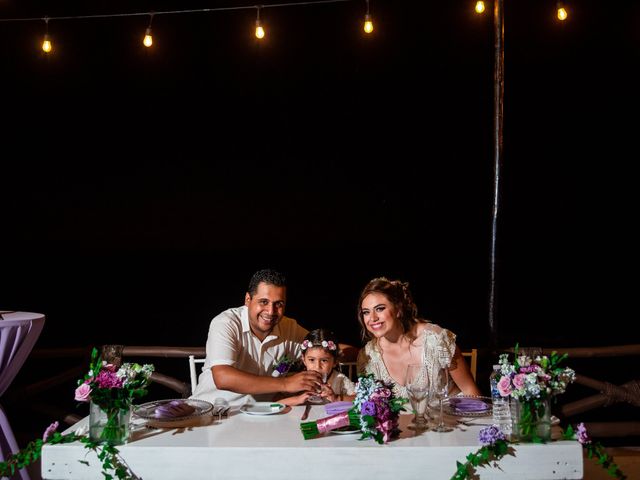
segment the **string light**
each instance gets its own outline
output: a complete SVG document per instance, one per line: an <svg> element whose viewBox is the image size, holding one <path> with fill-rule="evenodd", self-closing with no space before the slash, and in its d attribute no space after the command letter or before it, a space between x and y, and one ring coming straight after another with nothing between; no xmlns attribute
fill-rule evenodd
<svg viewBox="0 0 640 480"><path fill-rule="evenodd" d="M476 2L475 9L476 13L481 14L485 11L485 6L484 1L480 0L479 0Z"/></svg>
<svg viewBox="0 0 640 480"><path fill-rule="evenodd" d="M568 13L563 3L558 1L557 6L557 17L560 21L564 21L568 18Z"/></svg>
<svg viewBox="0 0 640 480"><path fill-rule="evenodd" d="M153 39L152 35L151 26L153 18L153 12L150 16L150 19L149 24L145 32L145 35L143 41L143 45L148 48L152 46L153 44Z"/></svg>
<svg viewBox="0 0 640 480"><path fill-rule="evenodd" d="M47 54L51 52L52 50L52 44L49 38L48 31L48 23L49 19L50 18L46 17L44 18L46 29L42 45L42 50Z"/></svg>
<svg viewBox="0 0 640 480"><path fill-rule="evenodd" d="M255 24L255 34L256 38L260 39L264 38L265 34L264 28L262 27L260 19L260 12L261 6L257 6L257 16Z"/></svg>
<svg viewBox="0 0 640 480"><path fill-rule="evenodd" d="M364 24L363 29L365 33L369 34L373 32L373 24L370 13L369 8L369 0L366 0L366 12Z"/></svg>

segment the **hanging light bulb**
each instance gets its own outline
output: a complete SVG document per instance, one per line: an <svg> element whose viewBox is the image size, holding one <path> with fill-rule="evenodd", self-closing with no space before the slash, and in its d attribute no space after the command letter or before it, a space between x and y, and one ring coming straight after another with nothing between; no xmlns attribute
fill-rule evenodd
<svg viewBox="0 0 640 480"><path fill-rule="evenodd" d="M50 53L52 50L52 45L50 40L48 34L45 34L44 39L42 45L42 50L46 53Z"/></svg>
<svg viewBox="0 0 640 480"><path fill-rule="evenodd" d="M261 24L260 17L260 6L258 6L257 9L257 18L255 24L256 25L255 30L255 34L256 38L260 39L264 38L265 34L265 30Z"/></svg>
<svg viewBox="0 0 640 480"><path fill-rule="evenodd" d="M147 47L151 47L153 43L153 38L151 32L151 26L146 29L145 35L143 41L144 46Z"/></svg>
<svg viewBox="0 0 640 480"><path fill-rule="evenodd" d="M47 54L51 52L52 50L52 44L49 37L48 32L48 17L45 17L44 19L46 27L46 31L44 37L42 45L42 50Z"/></svg>
<svg viewBox="0 0 640 480"><path fill-rule="evenodd" d="M484 1L480 0L479 0L476 2L475 9L476 13L480 14L484 12L485 10L485 6Z"/></svg>
<svg viewBox="0 0 640 480"><path fill-rule="evenodd" d="M563 21L567 19L568 15L568 13L562 2L558 2L557 7L557 18L561 21Z"/></svg>
<svg viewBox="0 0 640 480"><path fill-rule="evenodd" d="M367 11L366 12L365 19L363 27L364 32L368 34L372 33L374 28L373 24L369 10L369 0L366 0Z"/></svg>
<svg viewBox="0 0 640 480"><path fill-rule="evenodd" d="M150 14L150 19L148 27L146 28L145 35L143 41L143 45L148 48L152 46L153 44L153 40L151 26L153 18L153 13Z"/></svg>

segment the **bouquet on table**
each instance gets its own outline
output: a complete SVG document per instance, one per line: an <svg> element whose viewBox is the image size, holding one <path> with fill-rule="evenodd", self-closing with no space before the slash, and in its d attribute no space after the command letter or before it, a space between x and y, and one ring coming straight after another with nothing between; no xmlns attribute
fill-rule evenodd
<svg viewBox="0 0 640 480"><path fill-rule="evenodd" d="M93 348L89 371L82 380L77 381L79 385L75 392L75 400L82 402L90 402L90 438L94 441L112 444L120 444L125 442L128 436L130 411L134 399L141 398L146 395L150 377L154 369L152 365L147 364L142 366L135 363L124 363L118 368L114 365L102 361L98 354L98 350Z"/></svg>
<svg viewBox="0 0 640 480"><path fill-rule="evenodd" d="M399 412L404 410L403 404L407 402L407 399L395 397L392 391L392 385L387 384L380 380L376 380L373 375L360 376L356 385L356 397L353 403L353 407L347 410L316 421L301 423L301 429L305 440L336 429L348 426L362 430L361 439L372 438L381 444L386 443L392 438L396 437L400 432L398 425Z"/></svg>
<svg viewBox="0 0 640 480"><path fill-rule="evenodd" d="M75 400L82 402L91 402L96 408L105 413L106 422L99 429L91 428L89 437L84 427L75 431L64 434L58 433L59 421L54 421L45 431L42 438L31 441L23 449L0 462L0 477L12 477L21 469L26 467L40 458L42 448L45 444L54 445L79 441L88 449L94 451L102 465L102 473L106 480L116 477L121 480L138 480L139 478L119 456L119 452L114 445L128 435L128 415L125 415L127 422L123 425L121 411L130 412L132 400L144 396L152 373L154 369L153 365L124 364L119 368L101 361L96 348L92 352L89 373L80 381L75 393ZM79 463L90 464L86 459L79 459ZM90 411L90 424L92 423L91 416L96 412ZM96 439L93 434L98 434Z"/></svg>
<svg viewBox="0 0 640 480"><path fill-rule="evenodd" d="M575 372L570 368L560 366L568 354L559 355L553 351L550 356L540 355L533 357L519 353L518 345L515 346L513 364L509 360L509 354L502 354L499 358L500 369L498 377L498 390L501 396L514 398L518 403L518 414L514 420L514 429L519 432L520 438L538 441L547 439L537 431L538 422L545 416L549 416L549 399L566 391L567 385L575 380ZM547 427L547 432L551 433Z"/></svg>

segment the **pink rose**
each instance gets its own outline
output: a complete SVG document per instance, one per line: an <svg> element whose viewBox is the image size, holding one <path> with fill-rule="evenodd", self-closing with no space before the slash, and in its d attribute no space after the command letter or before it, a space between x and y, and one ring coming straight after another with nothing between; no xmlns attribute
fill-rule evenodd
<svg viewBox="0 0 640 480"><path fill-rule="evenodd" d="M498 383L498 390L501 396L505 397L510 395L512 391L511 385L510 378L509 376L502 376Z"/></svg>
<svg viewBox="0 0 640 480"><path fill-rule="evenodd" d="M75 390L75 400L77 401L84 402L88 402L90 397L91 391L91 387L87 384L85 383L81 385Z"/></svg>
<svg viewBox="0 0 640 480"><path fill-rule="evenodd" d="M517 390L521 390L524 388L526 376L525 374L518 374L514 376L513 381L513 385Z"/></svg>

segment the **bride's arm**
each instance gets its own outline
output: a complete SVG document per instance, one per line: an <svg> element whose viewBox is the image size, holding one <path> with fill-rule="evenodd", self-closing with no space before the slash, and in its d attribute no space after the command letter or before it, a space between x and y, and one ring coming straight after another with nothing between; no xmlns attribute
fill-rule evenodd
<svg viewBox="0 0 640 480"><path fill-rule="evenodd" d="M461 353L460 349L457 346L449 368L450 375L452 379L464 395L480 395L480 391L474 381L469 368L464 358Z"/></svg>

